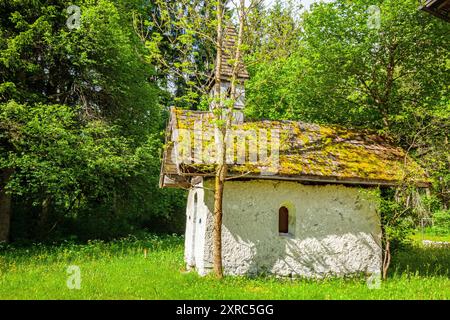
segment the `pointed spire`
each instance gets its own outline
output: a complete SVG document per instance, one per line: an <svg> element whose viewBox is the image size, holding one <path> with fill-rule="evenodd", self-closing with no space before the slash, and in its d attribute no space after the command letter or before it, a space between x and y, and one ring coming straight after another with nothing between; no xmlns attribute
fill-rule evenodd
<svg viewBox="0 0 450 320"><path fill-rule="evenodd" d="M231 82L233 74L234 60L236 49L237 34L235 28L229 25L225 27L222 46L223 51L222 54L220 80L221 78L221 92L228 95L231 90ZM233 108L233 123L242 123L244 120L243 109L245 105L245 92L244 81L250 78L245 66L242 59L238 65L236 92L237 96ZM214 88L215 78L213 75L209 84L210 88L210 95L214 97ZM210 109L212 111L215 105L211 102Z"/></svg>
<svg viewBox="0 0 450 320"><path fill-rule="evenodd" d="M222 61L221 79L226 81L230 81L232 76L233 70L233 61L235 54L237 48L236 47L237 34L236 30L233 26L229 25L224 29L224 34L222 48L223 48ZM249 79L249 75L245 66L242 59L239 64L239 68L237 76L237 79L240 80L239 82Z"/></svg>

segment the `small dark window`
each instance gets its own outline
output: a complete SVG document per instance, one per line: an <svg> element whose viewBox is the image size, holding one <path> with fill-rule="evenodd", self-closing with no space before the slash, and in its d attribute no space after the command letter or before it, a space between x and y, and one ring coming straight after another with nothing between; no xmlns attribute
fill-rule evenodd
<svg viewBox="0 0 450 320"><path fill-rule="evenodd" d="M288 233L289 219L289 212L287 208L283 206L279 210L279 233Z"/></svg>

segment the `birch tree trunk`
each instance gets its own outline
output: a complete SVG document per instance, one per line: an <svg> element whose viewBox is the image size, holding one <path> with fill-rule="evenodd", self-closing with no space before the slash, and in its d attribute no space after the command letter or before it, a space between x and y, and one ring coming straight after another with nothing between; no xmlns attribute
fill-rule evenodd
<svg viewBox="0 0 450 320"><path fill-rule="evenodd" d="M223 196L226 178L228 170L227 164L225 162L218 165L216 174L215 179L214 214L214 255L214 272L217 278L223 278L222 253L222 228L223 206Z"/></svg>
<svg viewBox="0 0 450 320"><path fill-rule="evenodd" d="M221 163L218 163L215 176L214 212L213 257L213 266L214 272L217 278L223 278L222 253L222 230L223 200L224 185L227 172L227 165L225 160L224 162L225 150L224 138L226 133L225 126L221 123L219 123L222 135L218 138L222 139L220 144L221 152ZM217 7L217 29L216 52L215 85L215 92L214 111L220 120L223 114L222 109L223 105L222 101L221 86L222 55L223 33L223 5L222 0L219 0Z"/></svg>
<svg viewBox="0 0 450 320"><path fill-rule="evenodd" d="M233 107L237 98L236 82L238 78L239 68L241 60L241 47L243 40L244 23L245 13L245 0L240 0L239 17L239 29L238 36L231 79L230 96L231 107L223 112L225 98L221 92L221 76L223 48L223 3L219 0L217 11L217 41L216 46L217 50L215 76L215 107L220 109L215 111L219 116L220 122L221 142L219 146L221 150L219 154L220 157L215 176L214 213L213 257L213 267L215 275L219 279L223 277L222 253L222 237L223 197L226 179L228 172L228 165L226 162L226 138L227 132L231 124L233 116Z"/></svg>

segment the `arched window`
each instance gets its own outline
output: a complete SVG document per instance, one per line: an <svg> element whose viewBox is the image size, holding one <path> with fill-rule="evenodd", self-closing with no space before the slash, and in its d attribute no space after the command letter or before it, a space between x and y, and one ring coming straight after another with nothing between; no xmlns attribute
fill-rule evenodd
<svg viewBox="0 0 450 320"><path fill-rule="evenodd" d="M279 210L279 233L288 233L289 231L289 211L286 207L282 206Z"/></svg>

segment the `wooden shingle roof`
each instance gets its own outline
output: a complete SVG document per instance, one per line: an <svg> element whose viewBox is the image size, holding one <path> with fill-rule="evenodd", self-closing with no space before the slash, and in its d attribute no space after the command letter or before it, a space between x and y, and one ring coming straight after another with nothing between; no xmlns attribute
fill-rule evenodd
<svg viewBox="0 0 450 320"><path fill-rule="evenodd" d="M222 65L221 76L222 80L231 80L232 74L236 49L236 44L237 34L235 28L231 26L227 26L224 31L223 43L222 48L223 48L222 61ZM249 75L245 66L242 60L239 64L238 73L237 77L241 80L245 80L249 78Z"/></svg>
<svg viewBox="0 0 450 320"><path fill-rule="evenodd" d="M449 22L450 22L450 0L422 0L421 3L422 1L421 9L434 15Z"/></svg>
<svg viewBox="0 0 450 320"><path fill-rule="evenodd" d="M268 164L262 161L254 163L230 164L228 175L248 179L262 179L287 180L347 184L395 186L405 181L410 181L418 186L429 187L429 180L425 171L400 148L394 146L385 139L371 132L358 130L349 130L334 126L327 126L291 121L257 121L234 125L232 129L260 134L261 130L268 133L269 143L271 138L271 130L279 131L279 159L276 167L276 171L269 175L263 173L267 168ZM173 133L180 129L187 129L192 136L191 142L195 143L194 134L202 134L199 130L199 123L203 132L214 132L213 115L209 112L200 112L177 109L173 107L167 132L167 139L161 171L161 186L170 186L179 187L188 186L191 178L197 176L214 177L215 164L198 163L194 156L194 146L189 155L181 161L174 160L173 148L179 138ZM208 149L208 141L202 141L202 148Z"/></svg>

